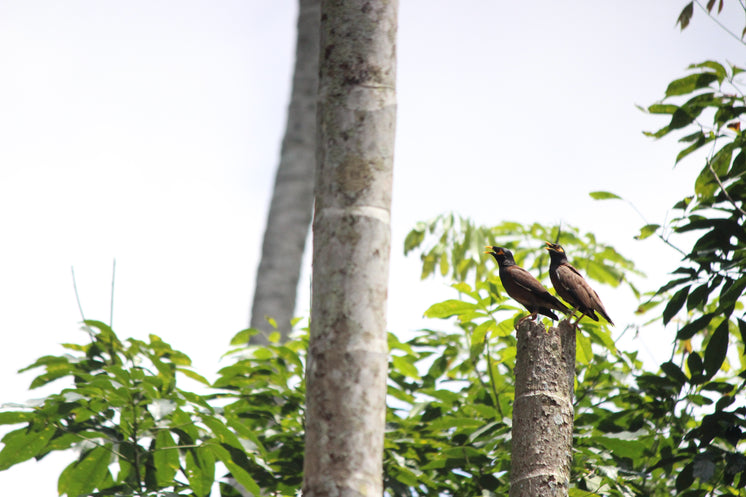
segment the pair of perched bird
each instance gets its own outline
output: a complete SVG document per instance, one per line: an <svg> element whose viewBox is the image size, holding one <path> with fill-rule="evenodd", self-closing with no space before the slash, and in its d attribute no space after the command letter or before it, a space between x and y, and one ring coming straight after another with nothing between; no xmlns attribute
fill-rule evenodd
<svg viewBox="0 0 746 497"><path fill-rule="evenodd" d="M535 319L539 313L558 321L558 316L551 310L556 310L572 316L579 310L580 314L574 323L575 327L584 315L598 322L597 312L613 325L599 297L582 276L568 261L564 249L558 244L546 242L546 248L549 252L551 260L549 274L556 293L572 307L571 310L555 297L535 278L527 271L516 264L512 252L506 248L495 246L487 246L485 253L491 254L496 260L499 266L499 275L507 294L524 306L531 314L521 319Z"/></svg>

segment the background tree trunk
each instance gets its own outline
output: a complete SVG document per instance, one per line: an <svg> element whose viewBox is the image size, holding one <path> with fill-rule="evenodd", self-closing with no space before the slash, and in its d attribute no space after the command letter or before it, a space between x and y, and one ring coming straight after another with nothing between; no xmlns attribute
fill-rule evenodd
<svg viewBox="0 0 746 497"><path fill-rule="evenodd" d="M320 0L300 0L297 29L296 56L291 97L288 112L287 122L263 241L262 254L256 277L255 290L249 326L267 332L271 330L266 317L274 318L284 341L290 333L302 260L312 212L313 192L313 177L315 166L316 108L318 78L318 57L320 10ZM267 344L266 333L253 336L250 343Z"/></svg>
<svg viewBox="0 0 746 497"><path fill-rule="evenodd" d="M317 159L315 194L311 323L307 373L306 436L303 493L304 497L333 496L382 496L382 466L387 368L387 341L385 324L390 246L390 214L396 107L395 96L396 37L398 2L394 0L322 0Z"/></svg>
<svg viewBox="0 0 746 497"><path fill-rule="evenodd" d="M547 332L541 323L526 320L517 329L516 383L512 430L512 456L510 497L559 497L568 495L572 452L573 419L574 415L572 402L575 370L575 329L564 319L557 328L553 327Z"/></svg>

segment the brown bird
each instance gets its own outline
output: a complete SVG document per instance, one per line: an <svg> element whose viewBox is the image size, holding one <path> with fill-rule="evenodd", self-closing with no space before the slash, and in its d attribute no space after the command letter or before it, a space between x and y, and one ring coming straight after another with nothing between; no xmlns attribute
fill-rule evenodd
<svg viewBox="0 0 746 497"><path fill-rule="evenodd" d="M597 312L607 320L609 324L614 325L597 294L578 271L569 263L563 248L558 244L546 242L546 248L549 252L551 260L549 274L554 288L560 297L573 307L573 313L580 310L580 314L575 323L575 327L584 315L598 322Z"/></svg>
<svg viewBox="0 0 746 497"><path fill-rule="evenodd" d="M506 248L495 246L487 246L485 252L493 256L499 265L499 276L508 295L525 307L531 314L521 319L518 324L527 318L536 319L538 313L547 316L554 320L560 319L551 309L560 311L566 314L571 314L570 310L555 297L535 278L527 271L516 264L512 252Z"/></svg>

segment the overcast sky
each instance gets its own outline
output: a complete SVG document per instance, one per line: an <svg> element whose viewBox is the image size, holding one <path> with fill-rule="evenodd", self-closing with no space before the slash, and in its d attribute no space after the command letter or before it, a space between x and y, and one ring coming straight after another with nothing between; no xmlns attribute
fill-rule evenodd
<svg viewBox="0 0 746 497"><path fill-rule="evenodd" d="M105 2L89 0L0 0L0 255L0 327L6 339L0 353L1 403L26 400L41 394L26 390L33 375L15 373L41 355L62 353L59 343L84 341L70 273L74 265L85 317L109 321L112 259L117 258L114 327L121 337L155 334L192 357L199 372L213 376L233 334L247 325L255 273L289 98L297 6L293 0L207 0ZM683 75L688 64L714 58L744 65L743 48L697 11L691 27L681 34L674 22L685 2L640 0L555 2L401 0L398 53L398 114L393 211L393 234L389 329L403 333L421 326L421 314L434 299L450 297L443 281L420 282L418 260L403 260L402 239L416 222L450 210L489 225L508 220L570 223L613 245L654 278L649 290L678 262L677 255L654 241L640 243L632 239L644 222L624 203L594 203L587 192L609 189L634 202L650 222L663 222L672 204L689 191L700 164L672 165L679 145L674 140L654 141L641 135L666 123L635 108L659 100L668 82ZM0 486L7 495L56 496L56 478L70 456L51 456L41 464L28 463L0 474ZM635 321L633 300L604 287L598 289L620 330ZM635 345L653 361L659 359L643 333ZM297 313L307 313L307 278ZM740 33L740 17L726 13Z"/></svg>

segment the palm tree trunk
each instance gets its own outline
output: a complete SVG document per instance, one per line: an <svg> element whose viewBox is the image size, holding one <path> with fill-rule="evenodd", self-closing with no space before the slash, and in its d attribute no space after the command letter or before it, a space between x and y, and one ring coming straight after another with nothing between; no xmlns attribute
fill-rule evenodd
<svg viewBox="0 0 746 497"><path fill-rule="evenodd" d="M271 328L268 323L267 318L274 319L283 339L290 333L303 254L312 214L313 190L313 176L315 168L316 108L318 78L318 55L320 8L320 0L300 0L297 30L296 55L291 98L288 111L287 123L264 236L261 259L257 272L250 326L264 332L251 338L252 343L267 343L266 337Z"/></svg>
<svg viewBox="0 0 746 497"><path fill-rule="evenodd" d="M306 380L306 445L303 492L304 497L335 496L381 496L383 445L388 355L385 325L390 245L390 215L396 106L395 97L395 60L398 1L394 0L322 0L317 160L313 230L313 263L310 338Z"/></svg>

